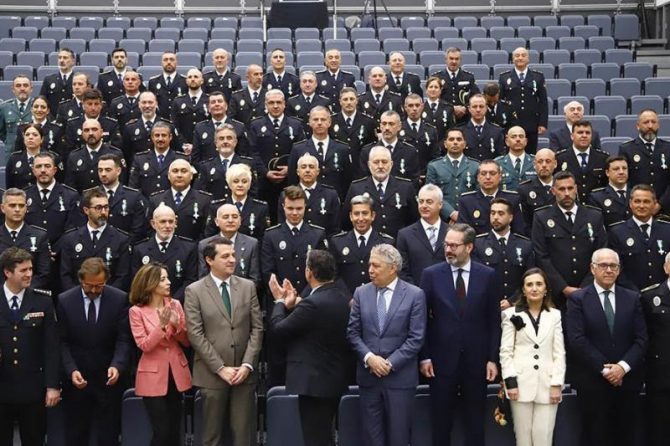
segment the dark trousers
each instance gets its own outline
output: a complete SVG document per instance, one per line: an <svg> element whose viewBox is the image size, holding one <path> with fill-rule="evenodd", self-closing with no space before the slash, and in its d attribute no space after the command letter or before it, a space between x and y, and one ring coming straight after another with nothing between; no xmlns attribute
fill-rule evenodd
<svg viewBox="0 0 670 446"><path fill-rule="evenodd" d="M299 395L298 401L304 444L304 446L331 446L334 444L333 437L333 423L339 404L340 398L323 398L304 395Z"/></svg>
<svg viewBox="0 0 670 446"><path fill-rule="evenodd" d="M637 414L639 407L638 403L639 391L616 388L604 390L577 389L578 402L582 418L583 436L583 443L589 446L627 446L634 445L637 432ZM664 444L668 444L666 438Z"/></svg>
<svg viewBox="0 0 670 446"><path fill-rule="evenodd" d="M432 413L433 418L432 423L433 446L451 446L451 433L454 419L457 413L461 412L464 425L465 441L465 446L484 446L485 442L484 429L486 405L486 384L484 372L485 367L482 363L481 373L475 374L469 372L460 367L458 372L453 375L443 376L437 376L431 380L430 385ZM462 357L459 363L463 364L464 361Z"/></svg>
<svg viewBox="0 0 670 446"><path fill-rule="evenodd" d="M46 430L46 409L44 400L27 403L0 403L0 446L13 446L14 422L18 420L21 442L22 446L43 446Z"/></svg>
<svg viewBox="0 0 670 446"><path fill-rule="evenodd" d="M181 403L182 395L177 389L170 371L169 378L167 395L158 397L144 397L143 399L152 427L153 434L151 444L151 446L180 446L180 428L182 421L181 412Z"/></svg>
<svg viewBox="0 0 670 446"><path fill-rule="evenodd" d="M98 446L118 446L118 440L120 424L120 414L122 393L120 385L108 386L103 382L95 382L89 377L89 384L82 390L77 389L69 383L64 386L63 399L63 406L65 418L65 427L66 443L70 446L88 446L92 425L96 426L97 442Z"/></svg>
<svg viewBox="0 0 670 446"><path fill-rule="evenodd" d="M670 437L670 410L667 409L670 407L670 390L655 390L647 388L646 394L647 408L647 443L651 446L666 446Z"/></svg>
<svg viewBox="0 0 670 446"><path fill-rule="evenodd" d="M416 389L397 389L387 388L381 385L371 387L360 387L361 420L363 433L363 444L367 446L407 446L410 441L410 432Z"/></svg>

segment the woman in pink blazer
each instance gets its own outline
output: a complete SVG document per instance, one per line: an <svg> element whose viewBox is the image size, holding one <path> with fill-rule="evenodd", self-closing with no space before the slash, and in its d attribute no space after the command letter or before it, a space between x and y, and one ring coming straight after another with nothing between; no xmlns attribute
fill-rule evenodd
<svg viewBox="0 0 670 446"><path fill-rule="evenodd" d="M181 416L181 393L191 388L191 377L182 346L189 346L184 312L179 301L170 297L170 283L167 270L162 264L150 263L141 267L133 279L129 297L132 304L129 313L130 326L136 343L142 354L138 366L135 385L135 394L143 398L153 428L152 446L175 446L179 444L179 431Z"/></svg>

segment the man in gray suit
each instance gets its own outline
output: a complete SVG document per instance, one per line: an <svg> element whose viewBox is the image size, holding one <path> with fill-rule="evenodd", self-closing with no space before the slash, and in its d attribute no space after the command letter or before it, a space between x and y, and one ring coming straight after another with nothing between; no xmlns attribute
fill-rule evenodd
<svg viewBox="0 0 670 446"><path fill-rule="evenodd" d="M14 78L12 86L12 92L15 97L0 104L0 141L4 142L5 146L5 153L0 153L0 162L4 165L7 158L14 150L18 129L20 124L32 122L32 116L31 112L32 104L32 98L30 97L32 92L32 81L24 75L19 75Z"/></svg>
<svg viewBox="0 0 670 446"><path fill-rule="evenodd" d="M406 446L410 439L410 427L416 387L418 383L418 355L424 341L426 318L425 296L421 289L398 278L398 274L402 268L402 258L397 249L387 243L372 247L369 263L369 274L371 282L356 288L349 321L347 336L357 356L357 382L360 388L360 396L363 432L363 444L370 446Z"/></svg>
<svg viewBox="0 0 670 446"><path fill-rule="evenodd" d="M223 237L231 241L233 244L236 260L235 275L241 277L251 280L259 287L261 278L258 240L252 237L238 232L241 225L242 219L238 208L232 204L223 204L217 210L215 222L221 233L201 240L198 244L199 261L198 268L198 272L200 279L209 273L209 269L205 260L202 254L209 241L219 237Z"/></svg>
<svg viewBox="0 0 670 446"><path fill-rule="evenodd" d="M262 343L263 329L262 318L254 282L234 275L236 263L233 242L220 236L210 241L205 247L203 255L211 273L186 288L184 307L189 339L195 352L193 372L193 384L199 387L203 400L203 417L204 421L203 444L207 446L218 446L222 438L223 426L229 421L235 446L250 446L255 442L256 418L254 395L258 377L255 371Z"/></svg>

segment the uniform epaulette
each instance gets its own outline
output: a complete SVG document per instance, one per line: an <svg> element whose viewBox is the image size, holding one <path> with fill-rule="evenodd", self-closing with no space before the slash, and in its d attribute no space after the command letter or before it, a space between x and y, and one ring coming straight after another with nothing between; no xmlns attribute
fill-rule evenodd
<svg viewBox="0 0 670 446"><path fill-rule="evenodd" d="M631 145L635 143L639 139L631 139L627 141L620 144L620 146Z"/></svg>
<svg viewBox="0 0 670 446"><path fill-rule="evenodd" d="M625 220L621 220L616 222L615 222L608 225L608 229L609 228L625 223Z"/></svg>
<svg viewBox="0 0 670 446"><path fill-rule="evenodd" d="M504 190L505 193L513 194L517 194L518 196L518 192L513 190Z"/></svg>
<svg viewBox="0 0 670 446"><path fill-rule="evenodd" d="M71 100L73 99L71 98L67 98L69 99L64 99L59 102L59 105L70 101Z"/></svg>
<svg viewBox="0 0 670 446"><path fill-rule="evenodd" d="M609 153L601 149L594 149L594 151L608 156L610 155Z"/></svg>
<svg viewBox="0 0 670 446"><path fill-rule="evenodd" d="M596 188L591 190L591 193L596 192L604 191L607 188L603 187L599 187L601 188Z"/></svg>
<svg viewBox="0 0 670 446"><path fill-rule="evenodd" d="M141 155L148 154L152 151L149 149L144 151L138 152L135 154L135 158L137 158L138 155Z"/></svg>
<svg viewBox="0 0 670 446"><path fill-rule="evenodd" d="M152 239L151 238L151 237L147 237L143 239L142 239L137 242L135 246L136 246L143 243L147 242Z"/></svg>
<svg viewBox="0 0 670 446"><path fill-rule="evenodd" d="M162 74L156 74L158 75L151 76L150 79L151 80L159 78L163 77L162 76Z"/></svg>
<svg viewBox="0 0 670 446"><path fill-rule="evenodd" d="M382 238L386 238L390 240L395 240L395 238L385 233L379 232L379 234Z"/></svg>
<svg viewBox="0 0 670 446"><path fill-rule="evenodd" d="M343 70L340 69L341 72L344 73L348 74L352 74L352 72Z"/></svg>
<svg viewBox="0 0 670 446"><path fill-rule="evenodd" d="M428 127L436 129L434 128L436 128L434 124L424 121L423 120L424 125Z"/></svg>
<svg viewBox="0 0 670 446"><path fill-rule="evenodd" d="M535 69L528 68L529 71L534 72L540 74L544 74L540 71Z"/></svg>
<svg viewBox="0 0 670 446"><path fill-rule="evenodd" d="M518 238L519 238L530 241L530 238L527 237L523 235L516 233L512 233L512 235Z"/></svg>
<svg viewBox="0 0 670 446"><path fill-rule="evenodd" d="M600 212L602 212L602 209L596 206L591 205L587 204L582 204L582 206L588 208L596 210Z"/></svg>
<svg viewBox="0 0 670 446"><path fill-rule="evenodd" d="M411 183L412 180L405 178L397 176L394 176L395 179L400 181L409 182Z"/></svg>
<svg viewBox="0 0 670 446"><path fill-rule="evenodd" d="M249 156L242 155L238 155L241 159L254 161L254 158Z"/></svg>
<svg viewBox="0 0 670 446"><path fill-rule="evenodd" d="M159 190L161 191L157 191L151 194L150 197L151 197L161 194L165 192L165 190Z"/></svg>
<svg viewBox="0 0 670 446"><path fill-rule="evenodd" d="M226 198L219 198L221 199L212 200L211 203L213 205L219 204L220 203L225 202Z"/></svg>
<svg viewBox="0 0 670 446"><path fill-rule="evenodd" d="M296 98L300 96L300 93L296 94L292 96L291 96L287 99L290 100L294 98Z"/></svg>
<svg viewBox="0 0 670 446"><path fill-rule="evenodd" d="M252 123L258 120L262 119L266 117L266 115L262 115L264 116L258 116L254 118L249 122ZM286 119L286 116L285 117Z"/></svg>
<svg viewBox="0 0 670 446"><path fill-rule="evenodd" d="M106 71L103 71L102 75L110 73L114 70L111 69Z"/></svg>
<svg viewBox="0 0 670 446"><path fill-rule="evenodd" d="M319 185L327 189L335 189L334 186L328 184L320 183L319 184Z"/></svg>
<svg viewBox="0 0 670 446"><path fill-rule="evenodd" d="M324 99L329 100L330 100L330 98L326 96L319 94L315 95L318 96Z"/></svg>
<svg viewBox="0 0 670 446"><path fill-rule="evenodd" d="M82 118L82 116L76 116L74 117L68 118L67 122L69 123L69 122L78 120Z"/></svg>
<svg viewBox="0 0 670 446"><path fill-rule="evenodd" d="M126 126L136 123L139 119L137 118L132 118L134 119L130 119L126 124Z"/></svg>
<svg viewBox="0 0 670 446"><path fill-rule="evenodd" d="M31 227L38 230L45 232L46 232L48 231L44 228L36 225L28 225Z"/></svg>
<svg viewBox="0 0 670 446"><path fill-rule="evenodd" d="M54 120L53 121L49 121L49 123L58 127L62 127L62 124L61 123Z"/></svg>
<svg viewBox="0 0 670 446"><path fill-rule="evenodd" d="M267 205L268 203L266 201L254 198L252 198L252 201L260 204L264 204Z"/></svg>
<svg viewBox="0 0 670 446"><path fill-rule="evenodd" d="M386 92L392 95L394 95L400 97L401 97L401 94L397 92L389 90L386 90Z"/></svg>
<svg viewBox="0 0 670 446"><path fill-rule="evenodd" d="M558 151L554 154L557 155L567 152L567 149L562 149Z"/></svg>
<svg viewBox="0 0 670 446"><path fill-rule="evenodd" d="M335 141L344 145L348 146L348 143L338 139L332 139Z"/></svg>
<svg viewBox="0 0 670 446"><path fill-rule="evenodd" d="M188 237L187 237L180 235L176 235L176 237L184 241L190 242L194 242L194 240Z"/></svg>
<svg viewBox="0 0 670 446"><path fill-rule="evenodd" d="M362 178L356 179L351 181L352 184L364 181L368 179L370 177L364 177Z"/></svg>
<svg viewBox="0 0 670 446"><path fill-rule="evenodd" d="M45 295L46 296L50 297L52 296L52 292L53 291L49 290L42 289L36 288L31 289L36 293Z"/></svg>
<svg viewBox="0 0 670 446"><path fill-rule="evenodd" d="M67 234L77 230L78 229L80 228L71 228L66 230L65 230L64 234Z"/></svg>
<svg viewBox="0 0 670 446"><path fill-rule="evenodd" d="M315 74L322 73L324 73L328 70L325 68L322 70L316 71Z"/></svg>
<svg viewBox="0 0 670 446"><path fill-rule="evenodd" d="M461 69L462 72L470 74L474 76L475 75L471 72L463 69Z"/></svg>
<svg viewBox="0 0 670 446"><path fill-rule="evenodd" d="M62 186L67 189L74 192L78 193L78 191L74 188L64 183L58 183Z"/></svg>
<svg viewBox="0 0 670 446"><path fill-rule="evenodd" d="M204 195L212 197L212 193L202 190L197 189L196 192L200 193Z"/></svg>
<svg viewBox="0 0 670 446"><path fill-rule="evenodd" d="M129 186L123 185L122 184L122 188L126 190L130 190L135 192L139 192L139 189L133 188Z"/></svg>
<svg viewBox="0 0 670 446"><path fill-rule="evenodd" d="M20 150L16 150L18 151L13 151L10 155L11 157L11 155L24 153L24 151Z"/></svg>
<svg viewBox="0 0 670 446"><path fill-rule="evenodd" d="M326 231L324 227L309 223L307 223L310 227L322 230Z"/></svg>
<svg viewBox="0 0 670 446"><path fill-rule="evenodd" d="M483 238L488 237L489 233L490 232L486 232L481 234L476 235L476 238Z"/></svg>
<svg viewBox="0 0 670 446"><path fill-rule="evenodd" d="M488 123L493 126L496 127L500 128L502 127L498 124L494 122L490 121Z"/></svg>
<svg viewBox="0 0 670 446"><path fill-rule="evenodd" d="M84 190L83 191L82 193L86 193L86 192L94 190L99 188L99 186L95 186Z"/></svg>
<svg viewBox="0 0 670 446"><path fill-rule="evenodd" d="M104 118L110 121L117 122L119 121L117 119L107 115L103 116L100 116L100 118Z"/></svg>
<svg viewBox="0 0 670 446"><path fill-rule="evenodd" d="M494 158L494 161L496 161L504 159L506 155L501 155L499 156Z"/></svg>
<svg viewBox="0 0 670 446"><path fill-rule="evenodd" d="M281 224L279 224L266 228L266 232L268 231L277 229L277 228L281 227Z"/></svg>
<svg viewBox="0 0 670 446"><path fill-rule="evenodd" d="M461 193L461 197L468 195L472 195L477 193L476 189L475 191L469 191Z"/></svg>
<svg viewBox="0 0 670 446"><path fill-rule="evenodd" d="M342 231L330 237L332 238L341 237L346 235L349 233L346 231Z"/></svg>
<svg viewBox="0 0 670 446"><path fill-rule="evenodd" d="M522 185L530 183L532 180L533 179L529 179L525 180L519 183L519 185Z"/></svg>
<svg viewBox="0 0 670 446"><path fill-rule="evenodd" d="M507 105L512 106L512 104L509 100L505 99L500 99L499 102L502 103L506 104Z"/></svg>
<svg viewBox="0 0 670 446"><path fill-rule="evenodd" d="M670 222L666 221L667 220L655 219L654 222L657 223L666 224L670 224Z"/></svg>
<svg viewBox="0 0 670 446"><path fill-rule="evenodd" d="M477 163L478 164L480 164L479 160L477 160L477 159L466 155L465 158L466 158Z"/></svg>
<svg viewBox="0 0 670 446"><path fill-rule="evenodd" d="M536 212L542 210L547 209L552 207L552 204L548 204L543 206L542 206L535 209L534 212Z"/></svg>
<svg viewBox="0 0 670 446"><path fill-rule="evenodd" d="M656 283L658 284L651 285L645 288L640 291L641 293L655 289L661 286L663 284L661 283Z"/></svg>
<svg viewBox="0 0 670 446"><path fill-rule="evenodd" d="M512 72L512 70L506 70L500 73L502 75L508 74Z"/></svg>
<svg viewBox="0 0 670 446"><path fill-rule="evenodd" d="M116 227L114 227L117 231L124 235L129 237L130 236L129 232L126 231Z"/></svg>

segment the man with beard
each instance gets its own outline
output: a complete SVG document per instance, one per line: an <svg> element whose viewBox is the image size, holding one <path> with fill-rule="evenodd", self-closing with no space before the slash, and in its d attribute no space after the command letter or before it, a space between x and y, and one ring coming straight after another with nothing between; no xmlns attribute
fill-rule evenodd
<svg viewBox="0 0 670 446"><path fill-rule="evenodd" d="M70 48L60 47L57 55L59 72L48 75L44 78L40 92L40 96L46 97L48 101L50 110L57 111L59 103L72 97L72 91L73 69L76 63L76 57L74 53Z"/></svg>
<svg viewBox="0 0 670 446"><path fill-rule="evenodd" d="M170 117L171 122L175 125L176 133L182 138L185 146L192 146L194 129L197 123L198 123L208 118L208 96L202 91L203 79L202 73L197 68L191 68L186 75L186 83L188 87L188 92L174 100ZM183 147L184 152L190 152L190 149Z"/></svg>
<svg viewBox="0 0 670 446"><path fill-rule="evenodd" d="M470 120L461 127L463 130L466 140L466 155L479 161L496 158L504 153L504 131L497 124L487 121L486 117L487 113L487 105L484 96L480 94L474 94L469 96L468 105L468 111L470 115Z"/></svg>
<svg viewBox="0 0 670 446"><path fill-rule="evenodd" d="M445 69L433 74L442 80L442 99L453 106L454 115L458 123L465 123L467 116L467 105L469 96L480 92L475 82L475 79L473 74L461 68L461 49L454 47L448 47L445 52Z"/></svg>
<svg viewBox="0 0 670 446"><path fill-rule="evenodd" d="M650 109L645 109L638 114L637 128L639 133L639 137L620 146L618 153L626 158L629 168L629 183L631 187L639 183L649 184L654 190L658 199L654 214L659 213L662 208L663 213L670 213L670 189L668 185L670 181L667 173L668 163L670 163L670 143L657 137L659 130L659 121L657 113Z"/></svg>
<svg viewBox="0 0 670 446"><path fill-rule="evenodd" d="M548 147L557 152L558 151L568 149L572 147L572 140L571 136L574 123L584 120L584 107L579 101L572 101L565 105L563 109L566 121L565 126L561 126L558 130L550 131L549 136L550 142ZM601 149L600 137L597 131L593 129L592 142L592 146L596 149Z"/></svg>
<svg viewBox="0 0 670 446"><path fill-rule="evenodd" d="M172 109L172 104L177 97L185 94L188 90L184 76L176 72L177 64L177 57L175 52L167 51L162 54L161 63L163 73L155 76L150 79L148 83L148 90L155 94L158 102L158 111L161 117L168 120Z"/></svg>
<svg viewBox="0 0 670 446"><path fill-rule="evenodd" d="M101 125L103 129L103 140L109 143L113 146L119 148L122 142L119 132L118 123L115 119L101 114L103 107L102 95L100 91L95 89L88 89L82 95L81 100L83 111L80 116L73 117L67 120L65 127L64 153L65 155L81 145L82 141L82 125L84 120L91 119L98 121Z"/></svg>
<svg viewBox="0 0 670 446"><path fill-rule="evenodd" d="M120 96L124 95L124 75L129 71L127 52L124 48L117 47L112 50L111 55L112 69L104 72L98 77L97 89L101 91L105 104L111 104L114 99Z"/></svg>
<svg viewBox="0 0 670 446"><path fill-rule="evenodd" d="M519 184L518 191L526 227L530 228L532 224L534 211L539 208L550 204L554 202L555 198L551 191L553 183L553 174L556 169L557 165L555 154L552 150L544 148L538 151L535 155L533 163L535 174L534 178L524 181Z"/></svg>
<svg viewBox="0 0 670 446"><path fill-rule="evenodd" d="M440 157L440 147L436 128L426 120L422 119L424 112L424 104L421 96L415 93L409 93L404 100L404 110L407 118L402 121L402 128L399 134L400 139L404 142L416 148L419 153L419 161L421 173L425 174L427 164L431 161Z"/></svg>
<svg viewBox="0 0 670 446"><path fill-rule="evenodd" d="M112 100L110 104L107 112L109 116L115 118L118 122L122 134L125 126L130 120L141 118L142 113L139 107L139 97L140 93L143 88L141 76L135 70L127 69L123 77L123 93Z"/></svg>
<svg viewBox="0 0 670 446"><path fill-rule="evenodd" d="M61 125L65 126L68 120L74 118L82 116L84 111L82 102L84 92L91 88L88 74L79 72L72 75L72 83L73 97L65 100L60 103L56 112L56 121Z"/></svg>
<svg viewBox="0 0 670 446"><path fill-rule="evenodd" d="M387 75L383 68L378 65L370 69L368 76L368 80L369 90L359 96L359 111L366 113L375 118L379 122L383 113L387 111L394 111L399 114L403 113L402 106L402 96L398 93L392 92L387 89Z"/></svg>

